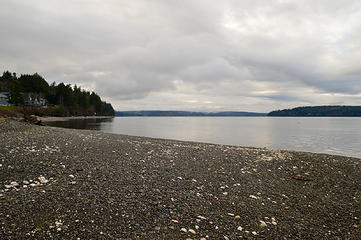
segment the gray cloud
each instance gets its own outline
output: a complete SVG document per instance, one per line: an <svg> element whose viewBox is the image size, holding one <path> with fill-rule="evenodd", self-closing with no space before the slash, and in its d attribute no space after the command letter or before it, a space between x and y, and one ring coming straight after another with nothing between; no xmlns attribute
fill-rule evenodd
<svg viewBox="0 0 361 240"><path fill-rule="evenodd" d="M229 110L268 111L272 109L302 105L343 104L358 104L361 96L361 21L361 2L354 0L339 1L335 0L306 1L286 0L273 1L261 0L233 0L214 2L202 0L175 1L169 0L147 1L143 0L127 1L106 0L48 1L41 0L27 1L15 0L1 2L0 17L1 42L0 47L0 68L21 73L39 72L49 81L73 83L97 92L117 108L126 110L136 109Z"/></svg>

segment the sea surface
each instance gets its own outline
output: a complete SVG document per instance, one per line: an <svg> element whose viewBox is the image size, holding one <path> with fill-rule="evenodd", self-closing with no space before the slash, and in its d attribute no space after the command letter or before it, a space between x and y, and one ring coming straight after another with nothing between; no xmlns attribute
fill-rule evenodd
<svg viewBox="0 0 361 240"><path fill-rule="evenodd" d="M324 153L356 157L361 158L361 118L319 117L250 117L116 117L108 119L95 119L71 120L60 122L49 122L48 125L71 128L100 130L101 132L160 138L233 145L257 147L265 147L271 149L296 150L302 151Z"/></svg>

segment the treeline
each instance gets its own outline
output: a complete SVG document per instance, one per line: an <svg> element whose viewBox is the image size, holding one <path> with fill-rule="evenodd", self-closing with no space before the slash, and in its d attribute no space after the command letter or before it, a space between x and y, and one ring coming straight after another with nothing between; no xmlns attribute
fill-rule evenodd
<svg viewBox="0 0 361 240"><path fill-rule="evenodd" d="M96 93L87 91L76 86L77 85L72 86L69 84L65 85L64 83L55 84L55 82L50 85L47 82L43 77L36 73L31 75L27 74L23 74L19 77L17 77L16 73L11 73L6 70L0 78L0 92L9 92L9 103L10 103L16 106L24 106L26 103L26 98L30 93L34 96L40 97L46 99L48 106L57 106L59 115L67 116L70 115L76 116L81 115L114 115L114 110L111 104L103 101L101 99Z"/></svg>
<svg viewBox="0 0 361 240"><path fill-rule="evenodd" d="M361 117L361 106L315 106L313 107L299 107L291 109L288 109L273 111L268 114L268 116L278 116L301 117Z"/></svg>

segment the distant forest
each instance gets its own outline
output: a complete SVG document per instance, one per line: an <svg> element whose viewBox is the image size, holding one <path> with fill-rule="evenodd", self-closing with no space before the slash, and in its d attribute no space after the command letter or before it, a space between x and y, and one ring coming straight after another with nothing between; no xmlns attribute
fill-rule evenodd
<svg viewBox="0 0 361 240"><path fill-rule="evenodd" d="M46 107L56 112L49 115L67 116L71 115L75 116L80 115L114 115L114 110L111 104L103 101L101 99L96 93L87 91L75 85L73 87L69 84L65 85L64 83L55 84L55 82L50 85L48 83L43 77L36 73L31 75L27 74L23 74L19 77L17 77L16 73L11 73L6 70L0 78L0 92L9 92L9 103L16 106L25 106L29 97L30 96L47 100L46 101Z"/></svg>
<svg viewBox="0 0 361 240"><path fill-rule="evenodd" d="M361 117L361 106L316 106L312 107L299 107L291 109L279 110L270 112L267 116L280 116L299 117L303 116L312 117Z"/></svg>
<svg viewBox="0 0 361 240"><path fill-rule="evenodd" d="M179 111L158 111L155 110L151 111L116 111L115 114L117 116L124 116L122 117L131 116L204 116L213 117L218 116L216 117L239 116L264 116L268 115L265 113L243 112L235 112L231 111L227 112L201 112Z"/></svg>

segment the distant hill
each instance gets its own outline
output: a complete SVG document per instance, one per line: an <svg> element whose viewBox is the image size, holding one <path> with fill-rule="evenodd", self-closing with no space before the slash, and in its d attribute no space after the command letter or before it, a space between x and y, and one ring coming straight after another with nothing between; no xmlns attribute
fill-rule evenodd
<svg viewBox="0 0 361 240"><path fill-rule="evenodd" d="M228 111L226 112L202 112L180 111L115 111L115 116L123 117L130 116L195 116L216 117L225 117L246 116L250 117L254 116L264 116L268 115L265 113L243 112Z"/></svg>
<svg viewBox="0 0 361 240"><path fill-rule="evenodd" d="M314 106L312 107L299 107L291 109L279 110L270 112L267 116L279 116L300 117L306 117L304 116L311 117L361 117L361 106Z"/></svg>

